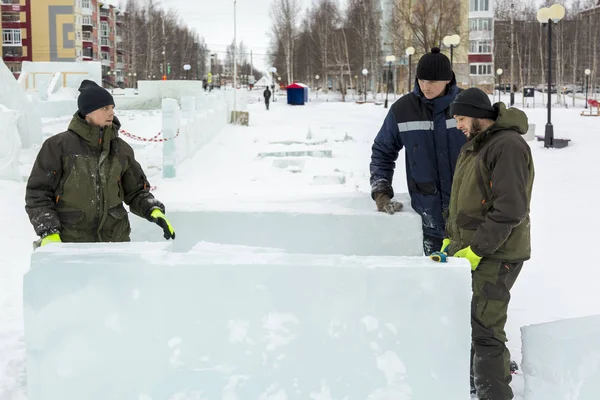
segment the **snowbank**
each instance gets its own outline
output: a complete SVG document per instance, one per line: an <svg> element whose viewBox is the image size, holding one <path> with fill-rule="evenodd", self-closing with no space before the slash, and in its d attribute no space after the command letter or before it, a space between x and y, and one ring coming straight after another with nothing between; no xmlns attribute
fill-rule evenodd
<svg viewBox="0 0 600 400"><path fill-rule="evenodd" d="M0 105L0 125L2 129L0 132L0 180L13 180L20 181L22 180L19 169L19 158L21 147L21 143L18 132L17 123L19 113Z"/></svg>
<svg viewBox="0 0 600 400"><path fill-rule="evenodd" d="M52 245L35 252L24 282L24 307L28 400L55 399L67 400L144 399L327 399L464 400L468 395L470 332L470 269L467 262L454 260L443 266L423 257L349 257L329 255L290 255L267 249L201 244L188 253L171 253L168 244L131 243L107 245Z"/></svg>
<svg viewBox="0 0 600 400"><path fill-rule="evenodd" d="M597 315L522 327L522 342L523 362L522 367L525 377L525 399L532 400L563 399L594 400L598 399L600 392L600 349L598 345L600 341L600 315Z"/></svg>

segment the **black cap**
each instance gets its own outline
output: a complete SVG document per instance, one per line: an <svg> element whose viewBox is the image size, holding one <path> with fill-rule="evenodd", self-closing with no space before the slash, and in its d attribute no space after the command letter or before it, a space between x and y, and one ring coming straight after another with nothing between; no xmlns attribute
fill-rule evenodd
<svg viewBox="0 0 600 400"><path fill-rule="evenodd" d="M453 74L452 67L449 58L441 53L439 48L435 47L431 49L431 53L428 53L422 56L418 62L416 75L417 79L432 81L438 81L453 80Z"/></svg>
<svg viewBox="0 0 600 400"><path fill-rule="evenodd" d="M485 92L478 88L473 87L460 92L455 99L450 105L450 111L451 115L455 115L476 118L483 118L496 120L498 113L496 109L492 105L488 96Z"/></svg>
<svg viewBox="0 0 600 400"><path fill-rule="evenodd" d="M107 105L115 105L113 97L107 90L101 87L91 80L83 80L78 90L79 90L80 94L77 101L79 113L84 117L88 114Z"/></svg>

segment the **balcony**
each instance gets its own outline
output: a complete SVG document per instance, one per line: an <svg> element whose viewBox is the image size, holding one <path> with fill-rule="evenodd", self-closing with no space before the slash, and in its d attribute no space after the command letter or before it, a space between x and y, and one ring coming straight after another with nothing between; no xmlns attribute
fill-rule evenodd
<svg viewBox="0 0 600 400"><path fill-rule="evenodd" d="M19 57L23 57L23 48L21 47L2 47L2 58Z"/></svg>
<svg viewBox="0 0 600 400"><path fill-rule="evenodd" d="M103 17L110 17L110 10L102 8L100 10L100 16Z"/></svg>
<svg viewBox="0 0 600 400"><path fill-rule="evenodd" d="M117 61L116 65L115 63L115 68L119 70L123 70L124 68L124 63L122 62Z"/></svg>
<svg viewBox="0 0 600 400"><path fill-rule="evenodd" d="M6 12L2 13L2 23L17 23L21 22L20 19L20 13L11 13Z"/></svg>
<svg viewBox="0 0 600 400"><path fill-rule="evenodd" d="M88 32L82 32L82 41L85 42L94 42L94 39L92 33Z"/></svg>
<svg viewBox="0 0 600 400"><path fill-rule="evenodd" d="M111 60L109 59L102 59L101 61L101 65L104 66L110 67L111 65Z"/></svg>
<svg viewBox="0 0 600 400"><path fill-rule="evenodd" d="M81 14L85 16L92 16L93 14L93 9L90 3L90 7L82 7L81 10Z"/></svg>
<svg viewBox="0 0 600 400"><path fill-rule="evenodd" d="M100 44L101 46L106 47L112 47L112 42L108 39L110 38L105 37L101 37Z"/></svg>
<svg viewBox="0 0 600 400"><path fill-rule="evenodd" d="M84 60L88 61L93 59L93 49L91 48L84 48L82 52L82 56Z"/></svg>
<svg viewBox="0 0 600 400"><path fill-rule="evenodd" d="M4 5L20 5L20 0L1 0L1 4Z"/></svg>
<svg viewBox="0 0 600 400"><path fill-rule="evenodd" d="M120 35L116 35L115 37L115 41L118 43L123 41L122 36Z"/></svg>

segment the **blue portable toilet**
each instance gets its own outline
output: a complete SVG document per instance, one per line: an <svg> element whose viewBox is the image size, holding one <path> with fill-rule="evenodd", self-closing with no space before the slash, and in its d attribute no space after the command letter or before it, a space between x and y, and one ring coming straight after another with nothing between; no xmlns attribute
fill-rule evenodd
<svg viewBox="0 0 600 400"><path fill-rule="evenodd" d="M291 105L305 105L306 102L308 102L308 86L300 83L294 83L286 87L288 104Z"/></svg>

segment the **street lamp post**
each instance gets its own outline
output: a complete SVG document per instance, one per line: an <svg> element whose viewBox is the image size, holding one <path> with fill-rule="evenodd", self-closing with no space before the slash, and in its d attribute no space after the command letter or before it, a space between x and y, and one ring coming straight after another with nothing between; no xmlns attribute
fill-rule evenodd
<svg viewBox="0 0 600 400"><path fill-rule="evenodd" d="M412 77L412 56L415 52L415 48L411 46L407 48L405 52L408 57L408 80L407 93L411 93Z"/></svg>
<svg viewBox="0 0 600 400"><path fill-rule="evenodd" d="M192 67L188 64L185 64L183 67L183 68L186 72L186 80L188 79L188 75L189 71L191 68Z"/></svg>
<svg viewBox="0 0 600 400"><path fill-rule="evenodd" d="M587 110L588 106L588 93L589 81L589 77L591 73L591 70L589 69L585 69L585 71L584 71L586 79L585 80L585 107Z"/></svg>
<svg viewBox="0 0 600 400"><path fill-rule="evenodd" d="M362 73L364 77L364 100L366 103L367 99L367 81L368 69L364 68L362 71Z"/></svg>
<svg viewBox="0 0 600 400"><path fill-rule="evenodd" d="M388 70L386 96L384 108L388 108L388 97L390 89L391 74L391 70L392 64L396 61L396 57L393 55L391 55L386 57L386 61L388 64Z"/></svg>
<svg viewBox="0 0 600 400"><path fill-rule="evenodd" d="M443 38L443 42L445 46L450 48L450 56L451 66L453 66L453 48L459 45L460 41L460 36L456 34L454 35L446 36Z"/></svg>
<svg viewBox="0 0 600 400"><path fill-rule="evenodd" d="M234 114L234 120L237 125L237 6L237 0L234 0L233 9L234 7L234 45L233 54L234 64L233 90L234 104L233 108Z"/></svg>
<svg viewBox="0 0 600 400"><path fill-rule="evenodd" d="M315 78L317 82L316 87L317 85L316 92L316 97L318 98L319 82L320 76L317 74L315 77Z"/></svg>
<svg viewBox="0 0 600 400"><path fill-rule="evenodd" d="M511 52L510 71L511 75L510 76L510 106L514 106L514 47L514 2L511 1L510 7L511 9L511 43L510 48Z"/></svg>
<svg viewBox="0 0 600 400"><path fill-rule="evenodd" d="M498 76L498 81L499 81L498 85L499 101L501 101L502 86L502 82L501 77L503 73L503 69L502 68L498 68L496 72Z"/></svg>
<svg viewBox="0 0 600 400"><path fill-rule="evenodd" d="M548 148L555 147L560 148L568 146L568 140L554 140L554 131L551 119L551 110L552 104L551 95L552 73L552 22L557 23L565 16L565 8L559 4L555 4L548 8L544 7L537 11L537 18L539 22L548 26L548 93L547 110L548 114L547 119L547 123L545 128L544 147Z"/></svg>

